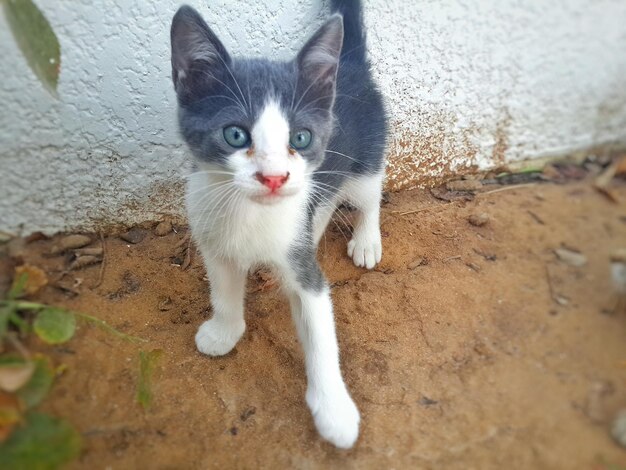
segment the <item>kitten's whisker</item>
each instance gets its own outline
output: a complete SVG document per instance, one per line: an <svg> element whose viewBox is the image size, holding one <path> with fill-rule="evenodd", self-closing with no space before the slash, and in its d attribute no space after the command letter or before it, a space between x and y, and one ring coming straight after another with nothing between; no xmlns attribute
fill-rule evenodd
<svg viewBox="0 0 626 470"><path fill-rule="evenodd" d="M191 204L188 203L190 209L194 209L202 206L207 202L207 208L213 207L213 206L218 198L225 193L234 187L230 185L225 186L219 187L211 191L208 191L204 194L197 200L191 202Z"/></svg>
<svg viewBox="0 0 626 470"><path fill-rule="evenodd" d="M211 79L214 80L222 85L229 91L230 91L233 96L234 97L244 113L247 114L246 108L240 100L236 93L227 84L220 80L213 74L205 70L191 68L190 71L193 71L201 73L207 76Z"/></svg>
<svg viewBox="0 0 626 470"><path fill-rule="evenodd" d="M209 187L213 187L224 184L229 182L221 182L213 185L203 187L190 192L183 193L182 195L176 197L172 200L166 201L165 203L161 204L155 208L155 211L160 211L167 208L169 209L173 206L180 204L185 204L187 196L195 194L195 193L205 191Z"/></svg>
<svg viewBox="0 0 626 470"><path fill-rule="evenodd" d="M196 102L199 104L205 101L205 100L223 98L221 99L226 99L233 102L239 106L241 109L241 103L237 100L231 97L224 95L211 95L213 96L208 96L201 99Z"/></svg>
<svg viewBox="0 0 626 470"><path fill-rule="evenodd" d="M355 158L337 151L330 150L326 150L325 152L334 154L342 156L359 164L360 165L364 164L363 163Z"/></svg>
<svg viewBox="0 0 626 470"><path fill-rule="evenodd" d="M233 80L240 93L241 97L244 101L250 113L251 114L252 114L252 110L241 89L238 82L234 76L230 68L223 58L218 53L218 56L226 68L228 72Z"/></svg>
<svg viewBox="0 0 626 470"><path fill-rule="evenodd" d="M329 185L323 183L317 182L314 186L316 190L318 190L322 193L317 195L327 194L334 198L336 195L336 188ZM351 220L341 211L341 202L333 202L328 196L324 196L328 202L329 207L334 207L336 212L338 210L342 217L345 224L351 227L353 225ZM324 186L332 189L332 191L323 187ZM323 186L319 186L321 183Z"/></svg>
<svg viewBox="0 0 626 470"><path fill-rule="evenodd" d="M235 172L224 171L206 170L201 170L185 175L183 175L184 178L188 178L195 175L202 174L211 174L226 175L235 176Z"/></svg>
<svg viewBox="0 0 626 470"><path fill-rule="evenodd" d="M214 220L214 215L216 216L220 213L215 211L220 211L223 206L221 205L237 190L233 185L222 192L219 197L215 199L212 203L208 205L206 210L202 213L201 217L204 221L202 228L201 233L207 233L209 225L215 220L217 220L217 216Z"/></svg>
<svg viewBox="0 0 626 470"><path fill-rule="evenodd" d="M314 85L318 83L316 82L320 79L324 72L320 72L320 74L316 77L315 78L307 88L300 98L297 104L296 105L294 112L298 111L299 107L299 106L304 98L313 86ZM331 95L334 96L334 95L335 94Z"/></svg>
<svg viewBox="0 0 626 470"><path fill-rule="evenodd" d="M321 192L315 192L311 194L311 195L319 205L324 205L324 206L333 208L333 214L338 214L343 224L348 228L352 227L351 223L345 215L339 209L339 205L332 201ZM331 215L331 219L339 229L347 242L348 240L340 226L337 223ZM317 187L317 190L322 191L325 189Z"/></svg>
<svg viewBox="0 0 626 470"><path fill-rule="evenodd" d="M309 202L308 207L311 207L314 211L318 208L323 206L328 207L332 207L336 208L334 204L330 203L327 199L323 198L319 193L310 193L311 200ZM333 219L331 214L329 221L332 221L339 230L342 235L346 241L348 241L341 227ZM325 232L326 227L324 227Z"/></svg>

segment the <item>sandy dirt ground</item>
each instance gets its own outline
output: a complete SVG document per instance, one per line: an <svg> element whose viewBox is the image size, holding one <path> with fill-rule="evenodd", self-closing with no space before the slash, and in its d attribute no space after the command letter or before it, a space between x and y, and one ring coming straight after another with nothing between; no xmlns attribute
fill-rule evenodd
<svg viewBox="0 0 626 470"><path fill-rule="evenodd" d="M250 276L247 300L247 331L235 350L223 358L209 358L196 351L193 339L197 327L211 315L204 271L198 254L184 270L185 227L158 238L150 227L138 230L136 245L113 236L105 238L105 263L101 285L94 287L101 273L101 264L70 272L59 279L68 259L47 254L55 240L36 240L25 246L24 260L46 270L52 281L35 299L97 316L123 332L147 339L142 345L126 342L86 324L68 344L51 348L33 340L29 347L43 349L68 368L55 385L44 410L69 419L84 436L85 450L70 469L336 468L359 469L626 469L626 452L610 439L610 423L617 410L626 407L626 313L611 312L615 301L609 273L609 252L626 244L626 204L612 203L585 181L565 184L538 184L479 194L472 200L441 201L423 189L391 194L382 209L383 261L373 272L355 268L345 254L347 229L331 226L321 244L319 257L332 288L343 373L362 415L361 435L354 449L340 452L318 437L304 400L305 378L302 355L285 301L271 276L262 272ZM154 401L146 412L136 402L140 350L164 350L153 380ZM580 268L558 260L553 250L563 247L581 252L588 262ZM485 213L490 219L483 227L469 224L468 216ZM626 183L616 183L615 194L626 201Z"/></svg>

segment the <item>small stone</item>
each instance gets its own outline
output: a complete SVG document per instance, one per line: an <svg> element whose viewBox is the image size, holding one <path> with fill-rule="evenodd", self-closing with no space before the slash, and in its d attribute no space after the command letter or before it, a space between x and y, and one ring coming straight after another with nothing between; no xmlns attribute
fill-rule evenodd
<svg viewBox="0 0 626 470"><path fill-rule="evenodd" d="M76 249L84 247L90 244L92 240L89 236L77 234L73 234L62 238L51 248L50 253L54 255L60 254L72 249Z"/></svg>
<svg viewBox="0 0 626 470"><path fill-rule="evenodd" d="M8 255L14 259L20 261L24 259L26 255L26 244L23 238L13 238L6 244Z"/></svg>
<svg viewBox="0 0 626 470"><path fill-rule="evenodd" d="M26 237L25 238L25 242L28 244L43 240L48 240L46 239L50 238L40 231L38 231L33 233Z"/></svg>
<svg viewBox="0 0 626 470"><path fill-rule="evenodd" d="M554 299L557 304L561 306L566 306L569 304L569 300L565 297L560 295L555 295Z"/></svg>
<svg viewBox="0 0 626 470"><path fill-rule="evenodd" d="M0 244L3 244L9 242L13 237L14 239L14 235L7 232L4 232L0 231Z"/></svg>
<svg viewBox="0 0 626 470"><path fill-rule="evenodd" d="M595 381L590 387L583 410L586 416L593 422L599 424L604 423L606 418L605 405L606 397L612 395L614 392L614 387L612 383L607 381Z"/></svg>
<svg viewBox="0 0 626 470"><path fill-rule="evenodd" d="M558 248L554 250L554 251L558 259L564 263L576 267L581 267L587 264L587 258L582 254L571 250L566 248Z"/></svg>
<svg viewBox="0 0 626 470"><path fill-rule="evenodd" d="M474 226L480 227L486 225L490 220L490 216L486 213L482 213L478 214L471 214L468 218L469 223Z"/></svg>
<svg viewBox="0 0 626 470"><path fill-rule="evenodd" d="M252 416L256 413L256 407L252 406L250 406L245 409L240 416L240 419L245 422L246 421Z"/></svg>
<svg viewBox="0 0 626 470"><path fill-rule="evenodd" d="M164 221L159 223L156 227L154 232L156 236L162 237L172 232L172 226L171 222L167 221Z"/></svg>
<svg viewBox="0 0 626 470"><path fill-rule="evenodd" d="M141 230L137 228L133 228L128 231L124 233L120 234L120 238L125 241L132 244L136 244L141 242L145 238L145 233Z"/></svg>
<svg viewBox="0 0 626 470"><path fill-rule="evenodd" d="M620 249L611 253L610 257L611 275L614 286L617 292L621 295L626 296L626 249Z"/></svg>
<svg viewBox="0 0 626 470"><path fill-rule="evenodd" d="M86 255L93 256L102 256L104 252L103 248L101 247L89 247L85 248L82 248L74 250L73 253L77 256L82 256Z"/></svg>
<svg viewBox="0 0 626 470"><path fill-rule="evenodd" d="M408 269L414 269L420 266L426 265L427 264L427 260L426 259L422 257L418 257L410 263L408 265Z"/></svg>
<svg viewBox="0 0 626 470"><path fill-rule="evenodd" d="M465 264L467 265L465 266L469 266L468 267L476 272L480 272L481 271L481 267L475 263L469 262Z"/></svg>
<svg viewBox="0 0 626 470"><path fill-rule="evenodd" d="M69 267L71 270L75 270L83 268L88 266L102 262L102 258L95 256L87 255L82 256L78 256L75 260L70 263Z"/></svg>
<svg viewBox="0 0 626 470"><path fill-rule="evenodd" d="M418 402L422 405L425 406L430 406L438 404L438 401L436 400L431 399L425 396L422 396Z"/></svg>
<svg viewBox="0 0 626 470"><path fill-rule="evenodd" d="M610 254L610 258L611 262L626 263L626 248L622 248L614 251Z"/></svg>
<svg viewBox="0 0 626 470"><path fill-rule="evenodd" d="M446 188L450 191L476 191L482 189L483 186L481 182L477 180L458 180L454 181L450 181L446 183Z"/></svg>
<svg viewBox="0 0 626 470"><path fill-rule="evenodd" d="M172 297L166 296L168 297L162 298L159 302L158 307L159 311L168 311L172 309L174 305L174 303L171 298Z"/></svg>
<svg viewBox="0 0 626 470"><path fill-rule="evenodd" d="M626 409L621 409L618 413L616 417L613 422L611 433L613 439L623 447L626 447Z"/></svg>

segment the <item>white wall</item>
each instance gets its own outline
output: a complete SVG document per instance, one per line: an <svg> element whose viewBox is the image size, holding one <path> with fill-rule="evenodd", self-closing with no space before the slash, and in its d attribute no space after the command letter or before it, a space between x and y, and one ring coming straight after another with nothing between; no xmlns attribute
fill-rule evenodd
<svg viewBox="0 0 626 470"><path fill-rule="evenodd" d="M618 0L365 0L371 57L392 116L389 174L389 188L397 189L473 167L485 168L520 159L556 154L609 141L626 139L626 1ZM172 0L102 0L93 2L70 0L35 0L52 25L61 43L62 59L58 101L48 95L25 64L0 13L0 228L12 231L54 231L118 222L130 223L154 219L165 213L181 213L180 182L186 158L175 124L175 101L170 79L169 48L169 22L179 2ZM200 9L232 53L289 58L325 16L323 0L198 0L188 2Z"/></svg>

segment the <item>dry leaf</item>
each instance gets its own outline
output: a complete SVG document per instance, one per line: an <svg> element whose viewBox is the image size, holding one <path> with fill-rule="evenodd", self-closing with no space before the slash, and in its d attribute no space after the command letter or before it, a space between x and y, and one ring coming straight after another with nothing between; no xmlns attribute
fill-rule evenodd
<svg viewBox="0 0 626 470"><path fill-rule="evenodd" d="M26 264L15 268L14 285L24 273L27 277L22 292L26 295L35 295L40 289L48 284L48 278L46 273L41 269L35 266Z"/></svg>
<svg viewBox="0 0 626 470"><path fill-rule="evenodd" d="M0 364L0 389L1 389L7 392L14 392L23 387L31 378L35 369L34 363L21 360L16 360L9 363Z"/></svg>
<svg viewBox="0 0 626 470"><path fill-rule="evenodd" d="M13 428L22 418L22 411L19 399L15 395L0 391L0 443L7 439Z"/></svg>

